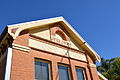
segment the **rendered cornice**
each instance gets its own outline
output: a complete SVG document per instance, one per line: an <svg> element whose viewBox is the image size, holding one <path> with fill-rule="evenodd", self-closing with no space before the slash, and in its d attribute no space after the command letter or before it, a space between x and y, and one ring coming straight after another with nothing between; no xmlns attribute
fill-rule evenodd
<svg viewBox="0 0 120 80"><path fill-rule="evenodd" d="M29 52L30 48L28 47L16 44L12 44L12 48L23 51L28 52Z"/></svg>
<svg viewBox="0 0 120 80"><path fill-rule="evenodd" d="M92 68L96 68L96 65L91 63L89 63L88 66Z"/></svg>

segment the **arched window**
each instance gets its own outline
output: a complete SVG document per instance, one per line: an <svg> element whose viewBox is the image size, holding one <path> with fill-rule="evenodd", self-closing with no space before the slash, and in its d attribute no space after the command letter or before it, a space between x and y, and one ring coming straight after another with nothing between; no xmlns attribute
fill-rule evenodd
<svg viewBox="0 0 120 80"><path fill-rule="evenodd" d="M61 40L65 40L65 36L62 32L58 31L57 31L55 35L55 37Z"/></svg>

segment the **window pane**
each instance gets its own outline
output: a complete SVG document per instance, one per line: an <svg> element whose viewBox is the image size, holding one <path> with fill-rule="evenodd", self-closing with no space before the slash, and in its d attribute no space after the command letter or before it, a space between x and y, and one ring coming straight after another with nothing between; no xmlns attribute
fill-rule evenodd
<svg viewBox="0 0 120 80"><path fill-rule="evenodd" d="M77 79L80 80L86 80L84 78L84 74L82 69L78 68L76 69Z"/></svg>
<svg viewBox="0 0 120 80"><path fill-rule="evenodd" d="M70 80L69 77L68 67L60 65L58 66L59 76L59 80Z"/></svg>
<svg viewBox="0 0 120 80"><path fill-rule="evenodd" d="M49 64L44 62L36 61L35 62L35 80L49 80Z"/></svg>

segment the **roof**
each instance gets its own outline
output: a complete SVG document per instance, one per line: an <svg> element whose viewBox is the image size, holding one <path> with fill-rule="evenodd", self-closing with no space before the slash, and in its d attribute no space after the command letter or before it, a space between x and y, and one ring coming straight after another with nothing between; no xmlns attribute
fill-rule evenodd
<svg viewBox="0 0 120 80"><path fill-rule="evenodd" d="M107 78L102 75L102 74L98 72L98 77L99 75L100 79L105 80L109 80Z"/></svg>
<svg viewBox="0 0 120 80"><path fill-rule="evenodd" d="M68 32L69 32L71 36L75 36L74 37L79 44L80 45L83 47L93 56L96 61L97 59L99 63L100 61L101 60L99 56L94 49L93 50L91 46L90 48L90 45L79 35L67 21L62 17L56 17L54 18L46 19L34 21L28 22L17 24L12 25L8 25L8 33L15 39L18 35L19 37L20 32L27 29L30 29L43 26L43 25L47 25L59 22L63 25L64 25L64 26ZM15 29L13 28L17 28L15 33L12 33L12 29ZM80 44L85 44L83 45Z"/></svg>

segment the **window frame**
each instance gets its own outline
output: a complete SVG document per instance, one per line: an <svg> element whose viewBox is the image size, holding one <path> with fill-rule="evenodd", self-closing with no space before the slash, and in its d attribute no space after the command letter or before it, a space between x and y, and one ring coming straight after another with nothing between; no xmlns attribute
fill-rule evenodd
<svg viewBox="0 0 120 80"><path fill-rule="evenodd" d="M86 78L86 72L85 68L79 67L80 66L75 66L75 72L76 70L76 69L80 69L84 72L83 73L84 80L88 80ZM77 73L76 71L76 75L77 79L78 80Z"/></svg>
<svg viewBox="0 0 120 80"><path fill-rule="evenodd" d="M72 79L71 76L72 78L71 74L72 76L70 66L66 64L62 63L58 63L58 67L59 65L62 66L69 68L68 69L68 76L70 80L72 80ZM58 80L59 80L59 67L58 69Z"/></svg>
<svg viewBox="0 0 120 80"><path fill-rule="evenodd" d="M36 79L35 78L35 61L43 62L44 63L48 63L48 68L49 76L49 80L52 80L52 71L51 73L52 69L51 64L52 66L51 61L46 60L42 59L35 58L34 61L34 80L38 80Z"/></svg>

